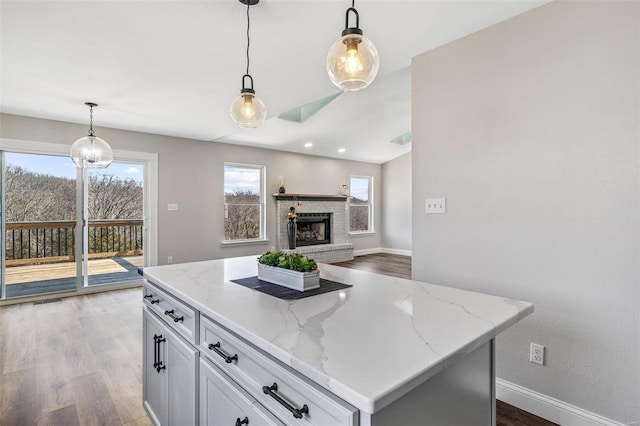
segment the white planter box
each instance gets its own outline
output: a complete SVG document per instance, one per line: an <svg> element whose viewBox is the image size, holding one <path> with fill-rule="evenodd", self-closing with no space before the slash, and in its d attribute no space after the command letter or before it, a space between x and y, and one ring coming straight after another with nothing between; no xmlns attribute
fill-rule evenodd
<svg viewBox="0 0 640 426"><path fill-rule="evenodd" d="M320 287L319 280L319 270L311 272L299 272L281 268L266 265L258 263L258 279L299 291L304 291Z"/></svg>

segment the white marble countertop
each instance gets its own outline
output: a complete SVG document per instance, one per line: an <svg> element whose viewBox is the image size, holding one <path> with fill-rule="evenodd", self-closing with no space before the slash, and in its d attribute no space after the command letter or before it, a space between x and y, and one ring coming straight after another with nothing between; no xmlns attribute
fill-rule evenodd
<svg viewBox="0 0 640 426"><path fill-rule="evenodd" d="M319 263L322 278L354 285L350 288L292 301L281 300L229 281L257 275L256 256L144 268L144 276L296 370L364 412L374 413L533 312L533 305L529 303Z"/></svg>

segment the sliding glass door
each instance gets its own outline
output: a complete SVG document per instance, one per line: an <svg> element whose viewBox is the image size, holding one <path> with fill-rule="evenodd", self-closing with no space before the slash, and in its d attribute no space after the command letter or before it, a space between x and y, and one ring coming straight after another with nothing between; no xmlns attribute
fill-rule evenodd
<svg viewBox="0 0 640 426"><path fill-rule="evenodd" d="M69 166L69 158L47 155L41 155L4 152L3 170L4 194L3 213L5 230L4 259L4 293L6 297L24 296L69 290L74 290L76 286L75 231L77 219L76 205L77 183L77 173L75 168Z"/></svg>
<svg viewBox="0 0 640 426"><path fill-rule="evenodd" d="M85 171L84 186L84 233L86 241L83 257L84 286L108 284L139 279L138 268L143 266L144 252L144 222L143 217L144 201L144 164L114 162L106 169L89 169Z"/></svg>
<svg viewBox="0 0 640 426"><path fill-rule="evenodd" d="M78 170L68 156L4 151L0 151L2 170L0 192L3 239L1 247L2 255L0 288L2 298L12 298L67 291L80 291L84 288L95 286L107 286L140 279L137 270L144 265L146 230L144 218L145 191L144 187L145 163L115 162L105 169L90 169Z"/></svg>

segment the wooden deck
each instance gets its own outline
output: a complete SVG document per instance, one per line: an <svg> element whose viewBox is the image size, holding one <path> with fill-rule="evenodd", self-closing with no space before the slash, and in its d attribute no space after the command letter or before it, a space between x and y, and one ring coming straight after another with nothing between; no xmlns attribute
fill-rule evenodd
<svg viewBox="0 0 640 426"><path fill-rule="evenodd" d="M14 297L70 290L76 289L76 264L72 262L61 263L7 267L5 272L6 288L6 297ZM143 267L143 256L134 256L130 257L118 257L107 259L101 259L89 260L89 286L140 279L137 273L138 267Z"/></svg>

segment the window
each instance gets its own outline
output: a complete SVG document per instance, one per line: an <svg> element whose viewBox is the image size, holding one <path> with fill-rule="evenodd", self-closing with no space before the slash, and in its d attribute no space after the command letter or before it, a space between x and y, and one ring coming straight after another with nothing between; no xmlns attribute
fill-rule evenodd
<svg viewBox="0 0 640 426"><path fill-rule="evenodd" d="M372 211L373 199L373 177L361 176L351 176L350 183L350 232L354 233L367 232L373 232L373 215Z"/></svg>
<svg viewBox="0 0 640 426"><path fill-rule="evenodd" d="M224 215L225 241L230 241L264 239L264 170L265 166L225 163L224 170Z"/></svg>

